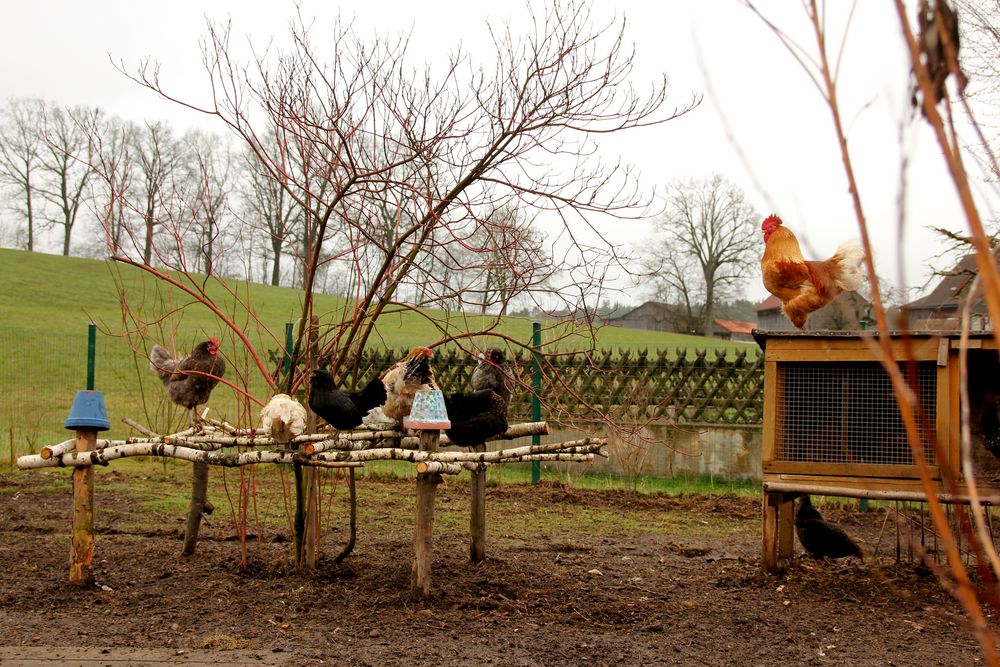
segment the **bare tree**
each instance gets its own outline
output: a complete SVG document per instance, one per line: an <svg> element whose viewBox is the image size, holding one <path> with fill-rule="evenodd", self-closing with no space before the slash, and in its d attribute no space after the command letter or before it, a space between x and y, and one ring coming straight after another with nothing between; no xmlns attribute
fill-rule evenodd
<svg viewBox="0 0 1000 667"><path fill-rule="evenodd" d="M164 121L146 122L142 129L131 135L131 150L135 161L131 183L133 190L128 196L134 210L141 216L142 224L140 233L132 232L132 243L146 265L151 264L154 254L154 236L162 221L173 184L172 179L182 162L183 154L179 143L174 136L172 128Z"/></svg>
<svg viewBox="0 0 1000 667"><path fill-rule="evenodd" d="M193 131L184 136L185 153L189 158L189 185L194 189L193 200L198 204L192 211L192 222L197 233L192 236L198 246L194 249L197 259L196 266L207 275L215 273L217 260L226 254L227 246L220 247L219 241L223 239L232 196L237 178L233 155L230 144L219 135Z"/></svg>
<svg viewBox="0 0 1000 667"><path fill-rule="evenodd" d="M43 140L39 129L47 111L44 101L40 99L11 99L0 117L0 182L16 190L19 203L12 207L19 215L23 215L26 225L25 247L29 252L34 250L37 231L35 201L40 155Z"/></svg>
<svg viewBox="0 0 1000 667"><path fill-rule="evenodd" d="M40 153L40 170L44 178L37 191L55 210L55 214L46 218L49 223L63 228L62 255L69 256L71 236L82 206L86 200L88 183L95 174L92 165L94 161L94 145L92 140L101 121L102 113L98 108L78 107L68 108L52 107L42 119L42 132L44 140Z"/></svg>
<svg viewBox="0 0 1000 667"><path fill-rule="evenodd" d="M298 208L294 201L282 184L271 177L269 173L262 169L255 153L247 150L243 156L244 166L241 192L247 225L260 231L270 251L271 264L269 280L271 285L280 285L284 250L291 237L292 228Z"/></svg>
<svg viewBox="0 0 1000 667"><path fill-rule="evenodd" d="M679 180L669 184L665 196L667 208L656 224L658 235L651 245L653 249L650 258L659 267L658 280L666 292L678 296L687 307L689 316L693 315L694 304L701 303L702 333L712 336L715 302L734 297L754 269L759 239L755 222L759 217L747 201L743 191L717 173L705 179Z"/></svg>
<svg viewBox="0 0 1000 667"><path fill-rule="evenodd" d="M403 297L425 283L430 294L464 304L464 294L429 266L450 267L450 252L468 238L471 225L490 225L487 214L503 206L523 211L528 218L541 211L558 230L549 235L557 262L537 253L538 239L527 233L504 238L509 267L528 276L540 260L573 283L561 291L530 279L532 299L568 302L573 310L597 307L611 266L628 272L615 244L602 236L594 222L643 216L650 201L628 167L602 164L596 156L596 141L601 135L669 121L696 106L697 98L678 108L667 109L666 76L644 94L630 86L635 55L624 47L624 20L597 21L589 4L568 0L548 5L523 35L506 26L490 26L495 53L488 70L475 67L460 49L439 64L416 70L407 63L407 38L362 40L341 22L314 44L307 19L298 17L288 51L253 56L251 63L240 62L231 46L228 27L210 24L203 55L214 100L202 108L176 98L160 84L157 67L143 66L134 78L159 94L217 118L256 157L257 171L281 186L303 213L304 231L297 260L304 288L300 325L292 354L296 368L283 388L293 392L322 358L336 375L358 361L382 316L395 309L414 309ZM118 260L138 265L195 298L228 327L276 391L280 376L265 366L253 342L213 297L203 280L182 273L179 278L119 255ZM345 264L357 279L341 313L324 314L322 326L315 324L313 296L324 267ZM428 310L417 311L440 331L440 340L463 343L476 334L498 335L493 321L472 332L465 323ZM594 411L579 418L600 421L611 419L603 406L592 406ZM494 256L496 247L464 247L482 257ZM572 392L552 371L546 381ZM556 336L572 335L565 327L553 327Z"/></svg>

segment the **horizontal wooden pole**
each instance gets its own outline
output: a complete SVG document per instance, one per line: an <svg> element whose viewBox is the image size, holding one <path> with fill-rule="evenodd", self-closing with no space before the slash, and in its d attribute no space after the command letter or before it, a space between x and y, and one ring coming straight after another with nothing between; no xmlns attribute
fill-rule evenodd
<svg viewBox="0 0 1000 667"><path fill-rule="evenodd" d="M921 492L848 488L836 486L827 486L789 482L765 482L763 488L766 493L800 493L805 494L838 497L865 498L875 500L894 500L920 502L927 502L927 495ZM970 496L941 493L936 496L942 502L952 504L970 504ZM983 505L1000 505L1000 495L980 495L979 502Z"/></svg>

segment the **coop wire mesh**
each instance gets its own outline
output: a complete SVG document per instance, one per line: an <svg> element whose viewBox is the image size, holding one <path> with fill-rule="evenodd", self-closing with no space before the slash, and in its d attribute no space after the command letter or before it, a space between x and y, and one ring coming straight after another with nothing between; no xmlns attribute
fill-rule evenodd
<svg viewBox="0 0 1000 667"><path fill-rule="evenodd" d="M776 420L776 458L783 461L864 464L913 465L914 461L889 376L878 362L851 362L847 363L779 363ZM934 362L922 362L903 369L908 381L918 397L920 407L916 413L925 455L929 464L936 465L932 440L936 402L936 368Z"/></svg>

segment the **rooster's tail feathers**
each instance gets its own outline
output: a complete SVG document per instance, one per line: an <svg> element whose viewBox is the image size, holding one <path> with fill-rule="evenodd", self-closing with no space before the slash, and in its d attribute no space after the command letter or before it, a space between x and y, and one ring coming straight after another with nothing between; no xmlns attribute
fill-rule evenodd
<svg viewBox="0 0 1000 667"><path fill-rule="evenodd" d="M158 344L154 344L149 354L150 368L156 372L161 380L166 382L172 374L176 365L176 361L170 353L163 347Z"/></svg>
<svg viewBox="0 0 1000 667"><path fill-rule="evenodd" d="M839 288L844 291L856 291L861 287L865 276L861 268L865 255L862 244L856 239L844 243L839 246L833 258L838 265L840 270L836 278L836 282Z"/></svg>

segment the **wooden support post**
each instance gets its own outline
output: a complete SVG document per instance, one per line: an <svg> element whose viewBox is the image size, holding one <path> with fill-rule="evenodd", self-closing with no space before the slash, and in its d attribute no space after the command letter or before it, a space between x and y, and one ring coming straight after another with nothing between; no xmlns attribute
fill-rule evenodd
<svg viewBox="0 0 1000 667"><path fill-rule="evenodd" d="M69 574L70 583L82 586L91 585L94 581L93 568L94 546L94 504L93 467L89 465L75 468L72 475L73 491L72 536L71 558ZM90 429L76 430L76 450L80 452L92 450L96 447L97 431Z"/></svg>
<svg viewBox="0 0 1000 667"><path fill-rule="evenodd" d="M794 546L793 542L794 530L794 497L787 494L783 494L779 508L778 527L778 555L779 559L792 557L794 553Z"/></svg>
<svg viewBox="0 0 1000 667"><path fill-rule="evenodd" d="M475 469L470 471L471 475L470 558L472 563L479 563L485 560L486 544L486 514L485 507L486 465L481 464ZM485 442L472 447L474 452L482 452L486 450Z"/></svg>
<svg viewBox="0 0 1000 667"><path fill-rule="evenodd" d="M430 572L432 556L432 541L435 497L437 485L442 481L440 473L418 473L416 483L416 510L414 544L414 559L412 568L411 591L411 599L427 598L430 593ZM420 441L420 451L432 452L438 449L440 431L435 429L421 430Z"/></svg>
<svg viewBox="0 0 1000 667"><path fill-rule="evenodd" d="M207 491L209 475L209 467L208 463L196 460L193 464L192 479L192 492L185 532L182 555L188 556L195 553L201 521L204 514L211 514L214 508L207 500Z"/></svg>
<svg viewBox="0 0 1000 667"><path fill-rule="evenodd" d="M763 526L762 565L765 571L773 573L778 571L779 559L793 556L794 504L794 495L765 492L763 507Z"/></svg>

